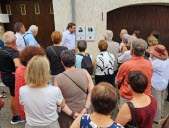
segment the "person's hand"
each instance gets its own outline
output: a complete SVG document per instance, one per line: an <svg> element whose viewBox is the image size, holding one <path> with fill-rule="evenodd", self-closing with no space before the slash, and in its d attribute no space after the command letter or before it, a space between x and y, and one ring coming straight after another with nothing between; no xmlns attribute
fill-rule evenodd
<svg viewBox="0 0 169 128"><path fill-rule="evenodd" d="M4 107L5 101L2 99L0 99L0 108Z"/></svg>
<svg viewBox="0 0 169 128"><path fill-rule="evenodd" d="M126 51L127 51L126 45L124 45L121 52L122 54Z"/></svg>
<svg viewBox="0 0 169 128"><path fill-rule="evenodd" d="M82 108L84 109L79 113L82 114L87 114L87 109L86 108Z"/></svg>
<svg viewBox="0 0 169 128"><path fill-rule="evenodd" d="M75 113L73 117L73 119L76 119L80 114L79 113Z"/></svg>

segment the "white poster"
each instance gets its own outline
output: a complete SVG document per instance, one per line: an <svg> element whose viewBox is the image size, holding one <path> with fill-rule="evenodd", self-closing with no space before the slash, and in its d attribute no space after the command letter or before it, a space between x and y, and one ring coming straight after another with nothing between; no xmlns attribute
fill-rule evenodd
<svg viewBox="0 0 169 128"><path fill-rule="evenodd" d="M89 41L94 41L95 39L95 32L94 27L86 27L86 40Z"/></svg>
<svg viewBox="0 0 169 128"><path fill-rule="evenodd" d="M77 27L76 30L76 40L85 40L85 27Z"/></svg>
<svg viewBox="0 0 169 128"><path fill-rule="evenodd" d="M3 23L9 23L9 15L7 14L0 14L0 22Z"/></svg>

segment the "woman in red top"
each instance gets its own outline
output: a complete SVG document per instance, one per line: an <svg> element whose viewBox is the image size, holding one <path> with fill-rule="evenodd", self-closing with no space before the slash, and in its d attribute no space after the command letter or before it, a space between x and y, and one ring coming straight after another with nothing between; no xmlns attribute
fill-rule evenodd
<svg viewBox="0 0 169 128"><path fill-rule="evenodd" d="M136 119L137 124L138 128L152 128L153 120L155 116L157 108L157 104L154 98L154 97L144 94L145 89L146 89L148 84L148 80L146 76L140 71L136 70L138 71L131 71L128 76L128 83L129 87L131 90L133 95L133 99L129 102L132 102L134 106ZM117 122L124 126L124 125L129 124L133 125L132 124L133 118L131 113L132 111L133 110L129 107L128 103L124 103L117 116L116 121Z"/></svg>
<svg viewBox="0 0 169 128"><path fill-rule="evenodd" d="M41 48L33 46L30 46L26 47L22 52L21 50L20 56L21 57L19 57L22 64L22 65L17 68L15 74L15 97L18 109L19 114L23 121L24 119L25 121L25 115L23 105L20 105L19 100L19 91L20 87L24 86L25 85L26 85L25 79L24 79L26 68L27 65L29 61L32 57L36 55L40 55L44 56L45 54L44 50Z"/></svg>

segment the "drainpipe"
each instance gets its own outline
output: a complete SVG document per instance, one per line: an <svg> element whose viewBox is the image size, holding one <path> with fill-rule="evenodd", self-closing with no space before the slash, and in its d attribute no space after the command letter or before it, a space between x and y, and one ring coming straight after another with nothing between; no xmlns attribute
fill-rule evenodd
<svg viewBox="0 0 169 128"><path fill-rule="evenodd" d="M75 11L75 0L71 0L72 13L72 22L76 23L76 19L75 14L76 16Z"/></svg>

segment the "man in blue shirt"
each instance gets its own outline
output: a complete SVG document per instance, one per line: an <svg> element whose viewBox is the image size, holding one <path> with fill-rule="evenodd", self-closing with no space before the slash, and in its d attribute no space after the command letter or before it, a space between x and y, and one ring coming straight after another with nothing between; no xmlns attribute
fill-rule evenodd
<svg viewBox="0 0 169 128"><path fill-rule="evenodd" d="M40 46L36 40L35 41L35 37L38 33L38 27L36 25L32 25L28 28L30 29L25 33L23 37L25 42L26 46L33 46L40 47Z"/></svg>

